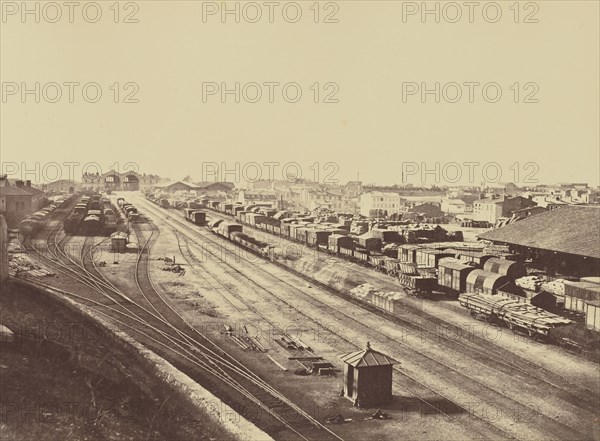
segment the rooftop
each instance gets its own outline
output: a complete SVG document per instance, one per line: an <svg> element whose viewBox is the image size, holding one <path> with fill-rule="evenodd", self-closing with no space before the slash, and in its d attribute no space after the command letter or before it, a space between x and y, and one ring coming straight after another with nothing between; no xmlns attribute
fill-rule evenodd
<svg viewBox="0 0 600 441"><path fill-rule="evenodd" d="M477 237L481 239L559 252L590 257L600 259L600 206L567 206L530 217L498 229L481 234Z"/></svg>
<svg viewBox="0 0 600 441"><path fill-rule="evenodd" d="M358 368L372 366L386 366L399 363L397 361L371 348L370 343L367 343L366 349L348 353L341 356L341 360L348 364Z"/></svg>

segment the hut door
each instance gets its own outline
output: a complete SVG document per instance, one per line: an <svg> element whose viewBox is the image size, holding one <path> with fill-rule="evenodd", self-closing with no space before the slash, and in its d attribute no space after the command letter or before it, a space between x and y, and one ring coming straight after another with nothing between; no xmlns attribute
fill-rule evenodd
<svg viewBox="0 0 600 441"><path fill-rule="evenodd" d="M354 393L354 367L350 365L349 364L346 380L347 389L347 393L348 397L353 397Z"/></svg>

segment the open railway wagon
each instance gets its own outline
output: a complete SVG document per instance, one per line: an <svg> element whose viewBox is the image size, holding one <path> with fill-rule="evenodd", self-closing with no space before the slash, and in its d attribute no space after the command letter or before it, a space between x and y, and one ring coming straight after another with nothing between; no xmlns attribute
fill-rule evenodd
<svg viewBox="0 0 600 441"><path fill-rule="evenodd" d="M503 324L515 332L523 333L535 339L547 339L549 335L550 330L573 323L573 321L551 313L527 303L523 303L495 295L485 294L464 293L459 296L459 304L467 309L474 318L484 319L489 322Z"/></svg>

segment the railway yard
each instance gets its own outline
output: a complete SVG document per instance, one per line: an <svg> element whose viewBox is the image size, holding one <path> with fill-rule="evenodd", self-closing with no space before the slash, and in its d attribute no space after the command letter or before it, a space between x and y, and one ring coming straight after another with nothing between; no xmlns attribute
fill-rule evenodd
<svg viewBox="0 0 600 441"><path fill-rule="evenodd" d="M474 247L465 260L446 251L465 244L458 241L422 254L422 258L435 260L431 270L418 270L416 253L409 259L393 259L355 247L344 248L345 230L334 226L322 238L315 229L315 240L298 241L282 235L283 223L260 226L254 217L241 221L237 211L208 203L199 208L177 209L149 199L139 192L121 192L108 195L75 196L64 199L34 223L27 221L20 237L21 254L35 270L12 271L15 277L46 288L90 308L199 383L262 430L277 440L432 440L547 439L576 440L600 439L598 399L600 393L597 353L562 347L552 330L572 325L572 320L523 303L508 295L463 294L465 286L479 283L480 274L502 287L518 272L513 262L483 255L482 250ZM392 400L371 407L346 398L343 355L372 348L393 360L391 384ZM453 293L442 284L444 271L457 271L460 287Z"/></svg>

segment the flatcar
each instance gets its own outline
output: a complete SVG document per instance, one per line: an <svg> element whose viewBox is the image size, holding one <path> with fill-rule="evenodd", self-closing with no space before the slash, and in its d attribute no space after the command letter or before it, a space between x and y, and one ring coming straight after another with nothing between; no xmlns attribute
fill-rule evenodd
<svg viewBox="0 0 600 441"><path fill-rule="evenodd" d="M559 327L572 324L573 321L536 307L530 304L494 295L474 293L464 293L459 296L459 301L460 305L468 309L470 314L477 318L482 318L487 321L501 323L505 325L515 332L523 332L533 338L547 338L553 328Z"/></svg>

